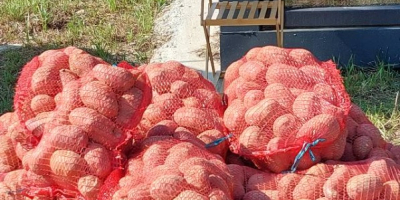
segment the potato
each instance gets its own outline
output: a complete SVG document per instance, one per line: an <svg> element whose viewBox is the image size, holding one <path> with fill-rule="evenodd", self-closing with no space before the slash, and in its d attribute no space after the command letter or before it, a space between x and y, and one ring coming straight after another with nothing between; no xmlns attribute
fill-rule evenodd
<svg viewBox="0 0 400 200"><path fill-rule="evenodd" d="M153 99L154 104L160 107L165 114L165 115L170 116L172 116L176 110L182 107L183 105L183 103L181 99L177 96L170 93L166 93L161 95L157 98L155 99Z"/></svg>
<svg viewBox="0 0 400 200"><path fill-rule="evenodd" d="M241 100L234 100L231 105L229 105L227 109L225 111L223 119L225 125L228 129L228 130L237 134L240 134L246 127L245 117L246 109Z"/></svg>
<svg viewBox="0 0 400 200"><path fill-rule="evenodd" d="M233 186L230 182L228 186L227 180L222 179L220 176L214 174L210 174L212 175L209 175L208 179L213 189L219 189L225 193L226 195L231 194L232 194Z"/></svg>
<svg viewBox="0 0 400 200"><path fill-rule="evenodd" d="M265 75L267 70L267 66L266 68L263 63L259 61L254 61L250 60L241 65L241 66L239 69L239 75L249 82L253 82L263 86L266 85Z"/></svg>
<svg viewBox="0 0 400 200"><path fill-rule="evenodd" d="M143 119L145 119L153 123L157 123L163 120L170 120L171 117L164 113L162 108L158 105L152 104L150 104L146 109L143 114L142 120Z"/></svg>
<svg viewBox="0 0 400 200"><path fill-rule="evenodd" d="M301 179L293 191L293 199L315 199L319 198L323 196L323 190L322 188L325 182L323 178L312 176L305 175L305 176L301 178Z"/></svg>
<svg viewBox="0 0 400 200"><path fill-rule="evenodd" d="M196 191L202 194L208 194L211 189L212 188L210 184L209 177L209 171L207 171L205 167L198 165L194 165L189 168L181 168L180 166L181 171L184 175L184 177L187 183Z"/></svg>
<svg viewBox="0 0 400 200"><path fill-rule="evenodd" d="M262 90L263 88L263 86L257 83L253 82L243 82L242 84L238 84L236 87L236 94L237 98L238 98L243 101L245 96L247 93L248 92L252 90Z"/></svg>
<svg viewBox="0 0 400 200"><path fill-rule="evenodd" d="M248 192L244 195L243 200L257 200L261 199L270 200L279 200L278 191L274 190L253 190Z"/></svg>
<svg viewBox="0 0 400 200"><path fill-rule="evenodd" d="M14 112L5 112L7 113L3 113L0 117L0 124L1 124L5 127L9 126L17 122L18 122L18 117L16 113Z"/></svg>
<svg viewBox="0 0 400 200"><path fill-rule="evenodd" d="M64 87L60 97L61 101L59 104L60 110L71 111L76 108L80 107L84 105L80 97L79 92L81 85L82 84L78 81L72 81L68 83L67 83L65 87Z"/></svg>
<svg viewBox="0 0 400 200"><path fill-rule="evenodd" d="M353 152L354 156L359 159L363 159L366 158L372 149L373 147L373 143L369 137L365 136L360 136L354 140L353 147Z"/></svg>
<svg viewBox="0 0 400 200"><path fill-rule="evenodd" d="M349 198L349 197L346 192L346 184L350 178L359 174L363 173L363 171L358 168L349 168L349 167L345 165L341 165L336 168L335 169L331 176L327 179L323 186L323 192L324 196L330 199L344 199Z"/></svg>
<svg viewBox="0 0 400 200"><path fill-rule="evenodd" d="M163 63L150 63L148 64L144 64L139 67L139 70L144 70L145 73L148 73L154 70L161 68L162 64Z"/></svg>
<svg viewBox="0 0 400 200"><path fill-rule="evenodd" d="M291 64L294 62L293 61L289 56L288 52L286 49L274 46L265 46L263 47L262 47L257 55L256 59L259 61L263 62L266 66L277 63Z"/></svg>
<svg viewBox="0 0 400 200"><path fill-rule="evenodd" d="M134 158L130 158L127 163L127 167L126 172L127 175L131 175L142 174L144 162L140 159Z"/></svg>
<svg viewBox="0 0 400 200"><path fill-rule="evenodd" d="M348 142L353 142L356 137L358 124L357 124L349 115L346 120L346 127L348 131Z"/></svg>
<svg viewBox="0 0 400 200"><path fill-rule="evenodd" d="M60 80L63 88L64 87L69 83L69 82L77 80L79 78L75 73L68 69L61 69L59 72L60 76Z"/></svg>
<svg viewBox="0 0 400 200"><path fill-rule="evenodd" d="M289 89L294 96L297 97L301 94L309 91L307 90L300 89L296 88L289 88Z"/></svg>
<svg viewBox="0 0 400 200"><path fill-rule="evenodd" d="M309 153L305 154L304 155L299 162L298 166L297 167L298 170L303 170L308 169L317 163L319 163L321 160L321 155L320 151L316 150L313 150L313 153L315 157L315 160L313 161ZM294 158L291 159L294 160Z"/></svg>
<svg viewBox="0 0 400 200"><path fill-rule="evenodd" d="M232 101L238 98L236 90L238 86L245 83L246 82L243 78L239 77L239 78L233 81L224 91L224 95L225 95L227 99L228 105L230 105Z"/></svg>
<svg viewBox="0 0 400 200"><path fill-rule="evenodd" d="M188 199L197 200L207 200L209 199L205 196L196 192L197 191L189 190L185 190L181 192L178 196L173 199L176 200L184 200Z"/></svg>
<svg viewBox="0 0 400 200"><path fill-rule="evenodd" d="M55 54L60 52L60 50L52 49L48 50L47 50L41 53L38 57L39 61L42 62L49 57L54 56Z"/></svg>
<svg viewBox="0 0 400 200"><path fill-rule="evenodd" d="M386 141L383 139L379 130L377 127L371 124L360 124L357 128L357 136L367 136L371 138L373 145L373 147L377 147L384 148L386 147Z"/></svg>
<svg viewBox="0 0 400 200"><path fill-rule="evenodd" d="M222 109L222 105L221 98L218 93L214 90L198 89L193 92L193 96L197 98L201 103L203 108L213 109L217 110L221 110Z"/></svg>
<svg viewBox="0 0 400 200"><path fill-rule="evenodd" d="M184 74L185 70L186 67L181 63L177 61L175 61L169 60L171 61L167 61L161 64L161 67L165 69L168 69L169 71L173 71L177 73L180 77L181 76Z"/></svg>
<svg viewBox="0 0 400 200"><path fill-rule="evenodd" d="M195 97L189 97L187 98L182 100L185 107L190 107L201 108L202 106L202 102L200 102L200 100Z"/></svg>
<svg viewBox="0 0 400 200"><path fill-rule="evenodd" d="M79 92L80 97L85 106L89 108L97 110L99 113L105 116L110 118L115 117L118 113L118 102L115 94L111 89L110 87L101 82L97 81L92 81L83 86L82 87Z"/></svg>
<svg viewBox="0 0 400 200"><path fill-rule="evenodd" d="M230 64L226 70L224 77L224 90L225 90L229 87L232 82L238 78L239 78L239 70L241 66L241 65L245 63L243 60L239 60Z"/></svg>
<svg viewBox="0 0 400 200"><path fill-rule="evenodd" d="M69 117L71 124L79 126L87 133L90 138L108 148L113 148L121 142L122 138L117 138L119 137L113 135L113 131L115 128L115 124L110 120L96 111L89 108L82 107L74 109L70 114Z"/></svg>
<svg viewBox="0 0 400 200"><path fill-rule="evenodd" d="M262 49L262 47L255 47L251 49L250 49L240 61L245 60L253 60L257 59L258 54L259 54Z"/></svg>
<svg viewBox="0 0 400 200"><path fill-rule="evenodd" d="M118 101L118 113L115 120L116 124L117 124L124 127L132 127L136 126L135 123L131 124L136 120L133 120L136 115L138 111L138 109L142 109L139 107L142 102L143 98L143 92L137 88L133 87L122 94Z"/></svg>
<svg viewBox="0 0 400 200"><path fill-rule="evenodd" d="M319 114L321 114L321 110L320 99L312 92L306 92L301 94L294 100L292 108L293 112L293 114L302 120L305 121L309 120L315 116Z"/></svg>
<svg viewBox="0 0 400 200"><path fill-rule="evenodd" d="M212 189L208 196L210 200L227 200L231 199L231 195L224 193L222 190L218 189Z"/></svg>
<svg viewBox="0 0 400 200"><path fill-rule="evenodd" d="M280 116L289 112L277 102L277 101L269 99L264 99L254 106L247 110L245 116L245 120L247 124L252 125L259 126L260 128L264 128L272 130L272 127L275 120Z"/></svg>
<svg viewBox="0 0 400 200"><path fill-rule="evenodd" d="M119 92L124 92L129 89L135 84L135 80L136 80L132 73L125 69L120 67L114 67L110 65L106 64L97 64L93 69L93 75L100 81L111 87L114 91Z"/></svg>
<svg viewBox="0 0 400 200"><path fill-rule="evenodd" d="M46 124L54 121L54 118L52 118L52 112L42 112L37 115L37 116L26 121L25 124L26 128L35 136L40 138L43 134L45 130L45 126ZM18 132L19 132L19 137L17 138L15 133L13 134L9 134L15 136L12 138L18 140L16 141L21 141L27 136L22 126L19 127L14 127L14 129L10 129L9 132L13 131Z"/></svg>
<svg viewBox="0 0 400 200"><path fill-rule="evenodd" d="M296 97L292 94L290 90L282 84L280 83L274 83L267 86L264 91L264 97L267 99L271 99L275 100L281 104L284 107L290 110L291 110L293 103Z"/></svg>
<svg viewBox="0 0 400 200"><path fill-rule="evenodd" d="M16 146L15 147L15 151L17 156L21 161L23 158L29 150L27 147L19 142L18 142Z"/></svg>
<svg viewBox="0 0 400 200"><path fill-rule="evenodd" d="M173 115L173 118L176 123L180 126L193 129L199 133L208 130L212 129L216 126L215 125L212 119L210 119L209 114L202 110L198 108L191 108L181 107L183 108L179 108Z"/></svg>
<svg viewBox="0 0 400 200"><path fill-rule="evenodd" d="M341 131L339 123L335 117L331 115L323 114L321 114L314 117L305 123L299 130L297 134L296 138L305 138L306 140L313 141L317 139L325 139L324 143L329 143L337 139L342 132Z"/></svg>
<svg viewBox="0 0 400 200"><path fill-rule="evenodd" d="M390 156L389 156L387 151L381 148L377 147L375 148L373 148L370 152L367 157L370 158L374 157L383 158L390 158Z"/></svg>
<svg viewBox="0 0 400 200"><path fill-rule="evenodd" d="M387 158L379 158L375 160L372 160L372 162L370 162L367 173L375 176L379 177L382 182L386 182L391 180L395 180L396 179L398 175L394 173L395 171L398 167L396 163L391 159Z"/></svg>
<svg viewBox="0 0 400 200"><path fill-rule="evenodd" d="M316 84L315 83L314 79L295 67L289 65L283 64L274 64L269 67L267 72L266 75L266 79L268 83L268 84L279 83L280 83L289 88L295 88L308 90L313 88L312 87Z"/></svg>
<svg viewBox="0 0 400 200"><path fill-rule="evenodd" d="M154 168L160 165L163 165L167 156L168 156L167 150L169 149L168 146L166 146L159 144L152 144L144 153L142 159L144 164L143 166L145 171L143 172L145 173L150 171Z"/></svg>
<svg viewBox="0 0 400 200"><path fill-rule="evenodd" d="M366 115L362 110L360 107L353 103L352 102L351 107L349 113L349 115L353 120L359 124L372 124Z"/></svg>
<svg viewBox="0 0 400 200"><path fill-rule="evenodd" d="M314 86L313 91L316 95L318 97L325 100L334 105L337 105L337 101L336 98L337 95L334 90L331 86L325 83L318 83Z"/></svg>
<svg viewBox="0 0 400 200"><path fill-rule="evenodd" d="M51 130L49 135L48 135L50 143L54 148L59 149L70 150L79 153L87 146L88 142L88 138L86 134L79 126L73 125L60 125L62 126L58 126Z"/></svg>
<svg viewBox="0 0 400 200"><path fill-rule="evenodd" d="M400 199L400 187L399 182L395 180L390 180L392 181L388 181L383 184L383 187L381 197L382 195L384 199L391 199L396 200Z"/></svg>
<svg viewBox="0 0 400 200"><path fill-rule="evenodd" d="M290 200L294 200L292 194L292 193L302 177L300 174L292 173L288 173L290 174L285 174L279 181L277 185L277 189L279 192L279 198L282 199Z"/></svg>
<svg viewBox="0 0 400 200"><path fill-rule="evenodd" d="M301 124L298 118L291 114L284 114L276 119L273 125L273 132L276 137L280 137L284 138L288 137L295 136L295 135L299 129Z"/></svg>
<svg viewBox="0 0 400 200"><path fill-rule="evenodd" d="M56 106L54 99L50 96L45 94L40 94L42 95L37 95L31 99L31 108L32 110L36 115L43 112L46 112L54 110Z"/></svg>
<svg viewBox="0 0 400 200"><path fill-rule="evenodd" d="M262 100L264 99L264 93L260 90L250 90L252 91L248 91L244 97L243 103L244 101L244 106L248 109L252 107Z"/></svg>
<svg viewBox="0 0 400 200"><path fill-rule="evenodd" d="M165 176L161 176L158 178L153 182L152 183L150 187L150 192L151 196L155 199L172 199L177 196L183 191L189 188L189 186L183 177L175 175L163 175Z"/></svg>
<svg viewBox="0 0 400 200"><path fill-rule="evenodd" d="M362 174L354 176L347 181L346 189L347 193L350 198L356 200L372 200L378 198L379 198L381 190L383 189L383 184L382 180L378 177L370 174Z"/></svg>
<svg viewBox="0 0 400 200"><path fill-rule="evenodd" d="M4 135L0 135L0 164L2 165L6 165L10 166L14 169L15 169L19 166L19 162L20 163L15 151L14 145L12 141L8 136Z"/></svg>
<svg viewBox="0 0 400 200"><path fill-rule="evenodd" d="M227 168L225 171L221 169L215 164L203 158L197 157L193 157L188 159L187 159L179 165L179 169L183 174L185 170L186 170L193 167L195 165L199 165L203 167L211 174L217 175L221 177L221 178L225 180L229 180L230 179L230 175Z"/></svg>
<svg viewBox="0 0 400 200"><path fill-rule="evenodd" d="M233 179L233 193L234 199L242 199L245 193L245 179L244 170L242 166L234 164L228 164L227 166L229 170L229 172L232 176L233 175L232 181ZM247 179L246 180L247 182Z"/></svg>
<svg viewBox="0 0 400 200"><path fill-rule="evenodd" d="M31 81L31 90L32 90L34 94L38 95L39 94L45 94L50 96L54 96L62 90L62 86L60 81L59 70L63 68L54 64L50 64L48 65L43 65L40 67L33 73ZM68 68L66 67L64 66L64 68Z"/></svg>
<svg viewBox="0 0 400 200"><path fill-rule="evenodd" d="M276 190L277 188L277 178L275 174L266 172L268 173L264 173L256 174L250 177L247 183L246 189L248 190L246 191L261 190Z"/></svg>
<svg viewBox="0 0 400 200"><path fill-rule="evenodd" d="M101 63L100 61L95 58L95 57L90 55L85 52L75 53L75 52L71 54L69 58L69 64L70 70L80 77L84 76L84 75L92 70L97 64Z"/></svg>
<svg viewBox="0 0 400 200"><path fill-rule="evenodd" d="M79 191L85 198L90 199L97 199L97 195L103 183L102 182L98 177L91 175L81 177L78 181L78 189Z"/></svg>
<svg viewBox="0 0 400 200"><path fill-rule="evenodd" d="M189 83L179 80L177 80L171 84L171 93L174 95L178 96L180 98L186 98L191 96L193 92L193 88L191 87Z"/></svg>
<svg viewBox="0 0 400 200"><path fill-rule="evenodd" d="M206 144L210 143L216 140L225 136L221 131L214 129L212 130L208 130L198 135L197 137ZM226 155L228 148L229 142L226 140L224 141L218 145L207 149L209 150L209 151L215 154L221 155L224 159L226 156Z"/></svg>
<svg viewBox="0 0 400 200"><path fill-rule="evenodd" d="M318 61L312 53L305 49L300 49L300 48L298 49L291 49L289 53L289 55L295 62L296 63L295 66L300 67L307 65L317 65L319 64Z"/></svg>
<svg viewBox="0 0 400 200"><path fill-rule="evenodd" d="M157 91L160 94L162 94L170 92L172 83L180 79L180 75L175 72L167 69L162 68L158 68L152 70L148 72L148 76L153 89Z"/></svg>
<svg viewBox="0 0 400 200"><path fill-rule="evenodd" d="M332 174L334 170L332 165L330 165L323 163L318 163L307 170L306 175L313 176L315 176L326 179L329 178Z"/></svg>
<svg viewBox="0 0 400 200"><path fill-rule="evenodd" d="M330 75L325 69L318 65L306 65L302 67L301 66L300 70L309 76L316 83L324 83L328 81L329 81Z"/></svg>
<svg viewBox="0 0 400 200"><path fill-rule="evenodd" d="M86 164L84 159L80 157L80 155L72 151L66 150L57 150L51 155L50 162L50 166L53 173L66 179L73 181L78 179L85 173L84 170L86 168Z"/></svg>
<svg viewBox="0 0 400 200"><path fill-rule="evenodd" d="M240 151L244 153L249 153L255 151L259 151L265 148L265 146L268 142L273 136L271 131L264 131L259 128L260 127L254 126L249 126L242 132L239 138Z"/></svg>
<svg viewBox="0 0 400 200"><path fill-rule="evenodd" d="M150 186L147 184L140 184L135 187L130 189L128 193L127 199L132 200L153 200L150 193ZM116 200L118 200L117 198Z"/></svg>
<svg viewBox="0 0 400 200"><path fill-rule="evenodd" d="M155 167L150 171L148 171L148 173L143 174L144 178L144 182L150 183L155 181L158 177L166 175L172 175L183 176L183 175L175 165L174 167L163 164Z"/></svg>
<svg viewBox="0 0 400 200"><path fill-rule="evenodd" d="M98 177L102 179L106 178L108 176L112 169L112 159L110 153L101 145L95 143L91 143L85 151L83 157L86 162L88 165L88 171L89 173Z"/></svg>
<svg viewBox="0 0 400 200"><path fill-rule="evenodd" d="M345 150L347 135L347 130L343 130L335 141L330 145L325 148L321 151L321 158L324 160L339 160L343 155Z"/></svg>

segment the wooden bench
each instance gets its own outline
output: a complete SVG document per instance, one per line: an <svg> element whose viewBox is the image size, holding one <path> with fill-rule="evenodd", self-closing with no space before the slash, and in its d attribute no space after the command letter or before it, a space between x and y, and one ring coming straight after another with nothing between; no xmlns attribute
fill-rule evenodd
<svg viewBox="0 0 400 200"><path fill-rule="evenodd" d="M209 0L207 10L205 9L204 0L201 0L201 24L203 27L206 40L206 74L208 77L209 70L208 63L210 60L214 81L218 81L218 79L223 79L225 71L222 71L217 74L215 68L210 42L210 26L242 26L265 25L275 26L277 38L277 46L283 47L283 33L284 11L284 1L282 0L249 1L242 1L244 2L234 1L229 2L227 1L217 2L213 3L212 0ZM213 17L217 10L219 11L217 16ZM244 17L246 12L248 12L248 18ZM204 17L206 11L208 13L206 17ZM257 17L255 11L259 11Z"/></svg>

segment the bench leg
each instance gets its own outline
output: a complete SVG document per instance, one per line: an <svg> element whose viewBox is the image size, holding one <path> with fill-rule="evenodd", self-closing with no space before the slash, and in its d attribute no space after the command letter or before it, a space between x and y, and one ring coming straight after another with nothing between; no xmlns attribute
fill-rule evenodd
<svg viewBox="0 0 400 200"><path fill-rule="evenodd" d="M209 27L205 26L203 26L205 36L206 40L206 45L207 50L206 55L206 67L207 79L208 77L208 61L210 61L212 69L213 77L215 74L215 69L213 57L211 47L210 40L210 36Z"/></svg>
<svg viewBox="0 0 400 200"><path fill-rule="evenodd" d="M278 47L282 47L281 44L281 33L279 24L277 22L276 27L276 35L277 39L276 42L277 40L277 45Z"/></svg>
<svg viewBox="0 0 400 200"><path fill-rule="evenodd" d="M284 30L284 1L282 1L280 16L280 31L281 37L280 35L281 42L280 40L280 45L283 47Z"/></svg>

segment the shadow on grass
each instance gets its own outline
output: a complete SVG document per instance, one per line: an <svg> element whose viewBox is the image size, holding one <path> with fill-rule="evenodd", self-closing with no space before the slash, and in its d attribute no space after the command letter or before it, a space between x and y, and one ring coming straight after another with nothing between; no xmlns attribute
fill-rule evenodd
<svg viewBox="0 0 400 200"><path fill-rule="evenodd" d="M59 49L67 46L56 45L36 46L27 45L19 48L11 48L6 50L0 51L0 115L13 110L13 104L14 88L16 83L18 79L19 74L23 66L34 57L49 49ZM126 60L127 56L124 55L112 54L108 52L101 47L99 46L92 49L84 48L80 48L86 51L92 55L100 57L104 60L111 64L115 64L121 62L119 61L125 60L132 64L135 64L135 62L131 60Z"/></svg>

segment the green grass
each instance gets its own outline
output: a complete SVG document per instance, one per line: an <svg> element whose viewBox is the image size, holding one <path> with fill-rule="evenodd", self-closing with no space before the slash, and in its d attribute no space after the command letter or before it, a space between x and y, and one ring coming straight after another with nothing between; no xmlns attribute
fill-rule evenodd
<svg viewBox="0 0 400 200"><path fill-rule="evenodd" d="M60 46L64 46L73 45L82 48L90 48L101 45L103 49L112 54L123 54L140 62L144 62L148 60L154 47L151 37L154 19L159 11L171 0L89 0L85 1L65 0L2 0L0 3L0 33L2 36L0 40L7 43L20 43L39 46L45 46L50 44Z"/></svg>
<svg viewBox="0 0 400 200"><path fill-rule="evenodd" d="M382 62L378 62L373 68L362 68L351 64L343 70L344 83L347 91L350 95L353 102L360 106L366 113L370 119L380 130L383 136L386 140L395 142L396 143L400 143L399 131L400 127L400 114L397 101L398 95L400 88L400 76L399 72L395 71L388 65Z"/></svg>

